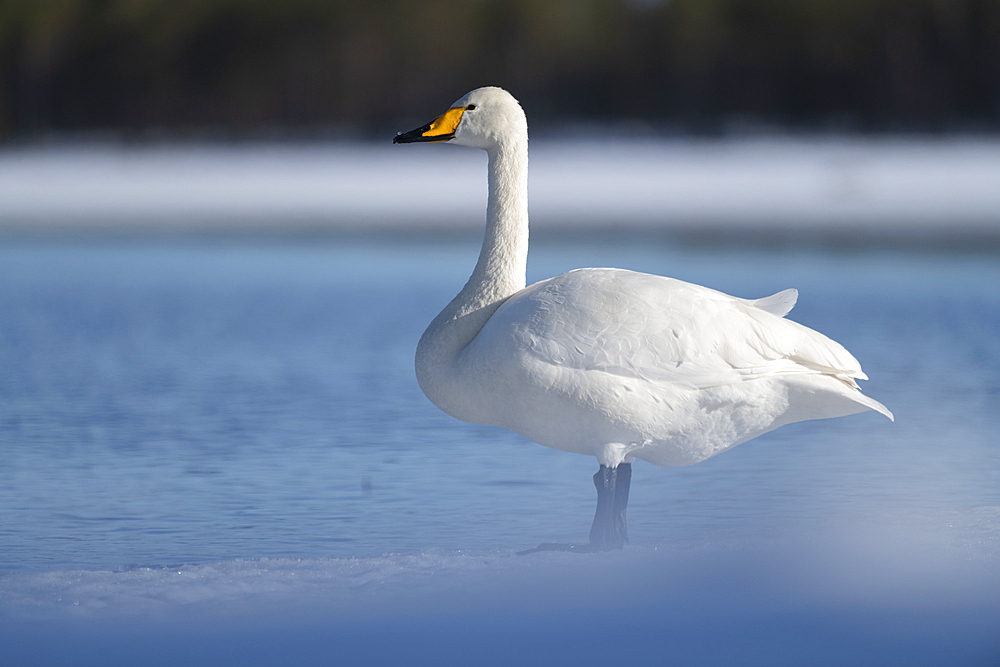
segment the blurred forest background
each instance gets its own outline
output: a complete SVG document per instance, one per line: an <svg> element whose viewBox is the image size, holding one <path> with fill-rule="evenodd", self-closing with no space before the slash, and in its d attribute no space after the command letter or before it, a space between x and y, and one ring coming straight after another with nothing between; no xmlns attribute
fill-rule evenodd
<svg viewBox="0 0 1000 667"><path fill-rule="evenodd" d="M138 137L210 132L225 135L347 133L362 136L396 129L401 120L425 122L441 105L480 85L502 85L523 101L535 128L614 119L680 132L715 133L756 126L849 131L995 131L1000 129L1000 0L332 0L0 0L0 141L22 140L64 133L105 132Z"/></svg>

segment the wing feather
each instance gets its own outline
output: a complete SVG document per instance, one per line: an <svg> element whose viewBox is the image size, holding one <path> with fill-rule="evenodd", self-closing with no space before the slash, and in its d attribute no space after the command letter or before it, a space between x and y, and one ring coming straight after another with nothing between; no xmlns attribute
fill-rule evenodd
<svg viewBox="0 0 1000 667"><path fill-rule="evenodd" d="M758 300L739 299L714 290L670 278L616 269L580 269L532 285L510 299L495 314L482 334L492 337L507 331L516 347L534 363L703 388L715 387L763 377L798 374L827 374L857 388L853 378L865 378L856 359L839 344L819 333L782 317L794 304L798 293L792 289Z"/></svg>
<svg viewBox="0 0 1000 667"><path fill-rule="evenodd" d="M793 308L797 302L798 292L795 288L791 288L782 291L771 296L755 300L745 300L744 302L777 316L782 317L786 316Z"/></svg>

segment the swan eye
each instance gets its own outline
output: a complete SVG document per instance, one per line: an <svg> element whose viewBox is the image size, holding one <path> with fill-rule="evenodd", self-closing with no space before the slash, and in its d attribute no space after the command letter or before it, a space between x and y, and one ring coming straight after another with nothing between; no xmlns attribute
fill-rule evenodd
<svg viewBox="0 0 1000 667"><path fill-rule="evenodd" d="M471 111L476 109L476 105L472 104L471 104L466 107L467 112L468 111Z"/></svg>

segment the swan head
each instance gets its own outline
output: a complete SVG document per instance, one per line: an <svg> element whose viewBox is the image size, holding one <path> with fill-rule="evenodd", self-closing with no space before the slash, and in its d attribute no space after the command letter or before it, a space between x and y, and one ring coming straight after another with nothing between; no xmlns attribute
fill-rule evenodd
<svg viewBox="0 0 1000 667"><path fill-rule="evenodd" d="M409 132L396 134L392 143L445 142L488 150L512 141L527 140L527 124L524 112L515 98L508 92L498 87L483 87L470 92L458 100L443 114L430 123Z"/></svg>

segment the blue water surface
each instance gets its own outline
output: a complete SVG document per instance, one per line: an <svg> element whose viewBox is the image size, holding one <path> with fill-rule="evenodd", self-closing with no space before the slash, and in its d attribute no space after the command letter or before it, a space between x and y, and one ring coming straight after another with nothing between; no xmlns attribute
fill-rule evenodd
<svg viewBox="0 0 1000 667"><path fill-rule="evenodd" d="M479 250L473 242L325 242L7 242L0 251L0 573L79 569L115 569L268 557L355 557L443 549L526 548L542 542L584 540L592 517L594 459L546 449L504 430L459 422L439 412L421 395L412 370L413 349L425 325L465 282ZM745 297L759 297L793 286L801 292L791 318L825 333L850 349L871 378L863 389L895 412L895 425L875 413L790 425L691 468L663 469L637 462L628 517L633 544L682 546L727 541L754 543L832 522L908 517L946 524L958 516L1000 506L1000 260L993 255L783 249L691 248L646 240L610 245L549 239L531 247L529 282L581 266L617 266L677 277Z"/></svg>

